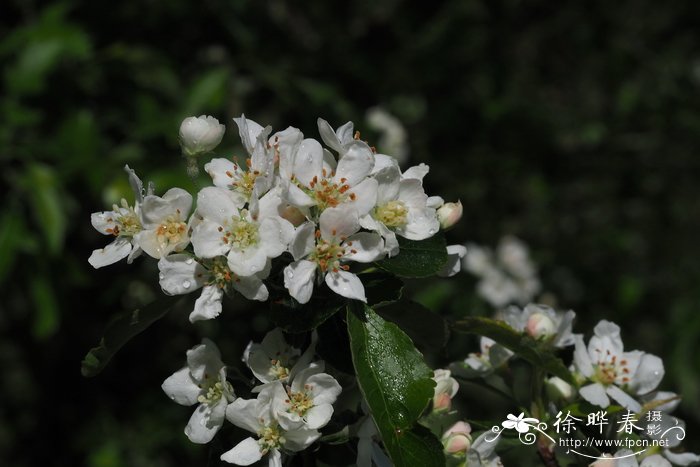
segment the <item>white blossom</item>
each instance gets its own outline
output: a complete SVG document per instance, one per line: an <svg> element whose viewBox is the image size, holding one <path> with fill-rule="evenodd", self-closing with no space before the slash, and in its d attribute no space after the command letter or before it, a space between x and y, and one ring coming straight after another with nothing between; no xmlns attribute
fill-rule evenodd
<svg viewBox="0 0 700 467"><path fill-rule="evenodd" d="M182 251L189 243L189 236L187 220L192 204L192 196L184 190L179 188L172 188L161 197L154 195L148 195L144 197L140 212L140 218L143 229L134 235L134 240L149 256L158 259L172 252Z"/></svg>
<svg viewBox="0 0 700 467"><path fill-rule="evenodd" d="M226 411L226 418L235 425L256 435L245 439L230 450L221 455L221 460L238 465L249 465L260 460L268 455L268 466L273 467L282 467L282 451L297 452L304 450L320 437L321 433L302 424L296 427L287 429L283 428L275 417L273 406L275 394L281 388L281 383L274 383L264 388L258 395L257 399L249 400L237 399L229 405Z"/></svg>
<svg viewBox="0 0 700 467"><path fill-rule="evenodd" d="M305 352L289 345L286 341L281 329L276 328L266 334L261 343L250 342L244 352L243 360L258 380L265 384L275 382L287 383L293 380L295 375L310 365L315 351L315 338L313 334L311 343Z"/></svg>
<svg viewBox="0 0 700 467"><path fill-rule="evenodd" d="M189 406L199 403L184 432L193 443L208 443L215 435L222 426L225 416L227 405L234 400L234 393L231 384L227 382L225 365L222 363L219 351L214 343L205 338L201 344L187 351L187 366L178 371L164 381L162 388L167 395L178 404Z"/></svg>
<svg viewBox="0 0 700 467"><path fill-rule="evenodd" d="M290 383L284 386L277 384L273 400L273 411L277 420L284 429L293 429L304 425L311 429L319 429L324 427L330 420L333 413L333 404L342 390L340 384L330 375L323 372L324 368L323 362L311 363L312 364L298 372Z"/></svg>
<svg viewBox="0 0 700 467"><path fill-rule="evenodd" d="M212 258L223 255L227 256L229 269L237 275L243 277L251 276L264 270L267 266L270 259L280 256L285 250L294 233L294 227L287 221L278 216L276 211L264 208L267 206L266 197L274 196L274 193L268 193L250 210L242 208L242 200L233 192L217 187L208 187L201 190L198 195L197 213L203 218L193 229L192 239L195 255L201 258Z"/></svg>
<svg viewBox="0 0 700 467"><path fill-rule="evenodd" d="M480 352L476 353L470 353L464 361L463 369L468 369L480 376L484 376L489 374L509 360L512 356L513 352L502 346L491 339L483 336L480 339Z"/></svg>
<svg viewBox="0 0 700 467"><path fill-rule="evenodd" d="M95 268L100 268L114 263L126 257L128 264L141 254L142 250L134 240L134 236L143 229L139 215L144 196L144 191L142 182L132 169L126 164L125 171L127 172L130 184L135 196L134 206L129 205L126 200L122 199L119 205L113 205L112 211L97 212L91 215L91 223L98 232L115 237L114 241L103 248L94 250L87 261ZM152 194L153 187L149 185L148 194Z"/></svg>
<svg viewBox="0 0 700 467"><path fill-rule="evenodd" d="M582 383L579 392L584 399L593 404L605 408L610 406L610 397L629 410L636 412L641 411L641 404L630 395L638 396L649 393L657 387L664 375L663 361L656 356L639 351L624 352L619 326L603 319L597 325L587 347L584 344L582 336L576 334L573 368Z"/></svg>
<svg viewBox="0 0 700 467"><path fill-rule="evenodd" d="M184 154L193 157L213 150L221 142L225 130L225 126L219 123L217 119L211 116L202 115L198 117L188 117L182 121L179 132L180 143Z"/></svg>
<svg viewBox="0 0 700 467"><path fill-rule="evenodd" d="M357 213L351 205L344 205L333 208L329 208L321 213L318 231L314 222L307 222L296 229L295 237L290 246L290 251L296 260L284 269L284 283L291 296L301 303L307 303L311 297L318 272L330 289L341 296L366 302L364 286L357 275L349 271L348 261L367 263L375 261L384 255L384 242L380 236L373 233L361 232Z"/></svg>
<svg viewBox="0 0 700 467"><path fill-rule="evenodd" d="M505 322L511 326L514 330L528 334L534 338L546 341L555 347L561 348L573 345L575 340L572 331L572 323L575 317L575 313L570 310L565 313L557 312L550 307L545 305L535 304L529 304L522 310L515 306L510 306L503 311L503 318Z"/></svg>
<svg viewBox="0 0 700 467"><path fill-rule="evenodd" d="M461 271L462 261L467 253L467 248L462 245L447 245L447 260L443 269L436 274L441 277L452 277Z"/></svg>
<svg viewBox="0 0 700 467"><path fill-rule="evenodd" d="M195 260L190 254L172 254L159 259L158 266L160 271L159 280L162 290L169 295L177 295L186 294L202 288L201 296L195 302L194 309L189 317L191 322L215 318L222 312L222 298L229 286L240 293L249 300L266 301L269 295L267 288L261 280L266 277L269 271L264 270L257 274L245 277L238 276L229 269L226 258L221 256L210 259Z"/></svg>

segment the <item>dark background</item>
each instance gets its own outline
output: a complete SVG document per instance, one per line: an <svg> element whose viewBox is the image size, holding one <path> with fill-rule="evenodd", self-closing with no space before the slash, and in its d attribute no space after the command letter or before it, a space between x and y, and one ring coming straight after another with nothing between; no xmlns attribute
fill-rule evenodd
<svg viewBox="0 0 700 467"><path fill-rule="evenodd" d="M680 392L685 399L677 414L688 421L688 449L700 447L700 287L700 187L700 97L700 4L692 1L555 2L510 0L421 2L391 1L132 1L122 2L9 0L0 5L0 154L2 182L0 219L0 462L17 467L45 465L105 467L219 465L218 456L233 445L224 438L204 447L190 444L181 432L192 410L171 404L158 385L184 363L184 352L207 334L219 342L226 361L235 365L247 340L260 337L270 324L256 306L239 301L230 305L216 324L189 325L186 309L176 310L126 346L102 375L90 380L80 377L80 361L116 312L143 304L160 295L155 264L142 258L130 266L123 263L95 271L86 263L91 251L109 241L91 228L89 215L130 194L123 166L128 164L161 193L175 185L193 191L198 188L186 177L176 138L180 121L188 115L212 114L228 126L221 154L241 153L233 117L242 114L280 130L292 124L311 137L318 137L315 121L320 115L336 126L352 119L370 142L379 136L366 128L366 109L379 105L395 115L407 129L411 163L430 163L427 192L464 203L464 220L447 235L451 244L472 241L493 246L503 234L514 234L529 244L547 291L555 295L560 306L577 311L576 331L588 333L600 318L620 323L626 347L659 354L667 364L663 388ZM443 314L487 314L487 307L473 295L475 279L463 273L450 280L417 282L413 294ZM429 357L437 365L466 356L442 354ZM472 390L464 406L484 407ZM490 417L497 422L510 407L495 407ZM476 349L472 339L455 346Z"/></svg>

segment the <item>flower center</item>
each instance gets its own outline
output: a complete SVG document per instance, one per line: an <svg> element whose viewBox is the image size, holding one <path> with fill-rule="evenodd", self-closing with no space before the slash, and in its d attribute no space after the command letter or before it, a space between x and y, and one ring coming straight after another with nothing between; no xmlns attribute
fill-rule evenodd
<svg viewBox="0 0 700 467"><path fill-rule="evenodd" d="M222 289L223 289L232 281L237 282L241 281L239 277L229 269L227 261L225 257L217 257L212 260L208 267L211 277L209 284L213 284Z"/></svg>
<svg viewBox="0 0 700 467"><path fill-rule="evenodd" d="M286 388L289 398L286 402L290 404L288 411L295 413L302 418L306 413L306 412L314 406L314 402L312 396L310 396L308 392L311 388L309 385L305 385L303 391L296 392L292 391L290 387Z"/></svg>
<svg viewBox="0 0 700 467"><path fill-rule="evenodd" d="M118 214L115 219L110 218L109 221L114 221L116 225L112 228L105 231L115 236L133 237L137 233L141 231L142 227L138 216L133 207L129 206L126 200L122 199L120 204L122 206L113 205L113 211Z"/></svg>
<svg viewBox="0 0 700 467"><path fill-rule="evenodd" d="M376 208L374 213L374 217L388 227L399 227L404 226L407 222L407 217L408 209L402 201L394 200Z"/></svg>
<svg viewBox="0 0 700 467"><path fill-rule="evenodd" d="M319 180L318 176L314 176L309 185L309 189L304 190L315 200L318 207L321 211L329 207L335 207L342 203L347 201L348 199L354 201L356 197L355 193L346 193L351 187L346 183L348 179L341 178L339 183L332 182L332 178L326 178L327 174L325 169L323 169L323 177ZM331 172L330 177L334 177L335 173ZM306 188L300 186L302 189Z"/></svg>
<svg viewBox="0 0 700 467"><path fill-rule="evenodd" d="M269 372L273 380L286 380L289 376L289 369L283 365L279 359L272 359L271 362L271 366Z"/></svg>
<svg viewBox="0 0 700 467"><path fill-rule="evenodd" d="M233 216L223 237L224 243L231 245L231 248L239 250L243 250L258 243L259 238L258 225L245 219L245 210L241 211L242 217Z"/></svg>
<svg viewBox="0 0 700 467"><path fill-rule="evenodd" d="M211 406L215 404L223 397L225 392L231 393L233 390L230 384L227 381L223 382L219 381L214 384L208 387L205 394L201 394L198 398L198 402L204 404Z"/></svg>
<svg viewBox="0 0 700 467"><path fill-rule="evenodd" d="M187 224L181 221L179 215L172 215L167 217L165 221L159 225L156 231L158 242L162 245L168 245L180 243L185 237L187 233Z"/></svg>
<svg viewBox="0 0 700 467"><path fill-rule="evenodd" d="M233 164L236 171L235 177L232 172L228 171L227 170L226 175L233 180L230 185L232 190L242 193L247 197L249 197L253 190L255 181L261 174L261 172L257 170L252 170L252 162L250 158L246 160L246 164L248 167L248 171L239 170L239 165Z"/></svg>
<svg viewBox="0 0 700 467"><path fill-rule="evenodd" d="M258 442L261 448L261 453L264 455L272 449L277 449L286 441L277 425L267 425L258 432L259 439Z"/></svg>
<svg viewBox="0 0 700 467"><path fill-rule="evenodd" d="M339 244L329 242L321 238L320 237L320 231L316 231L317 243L315 250L311 254L309 259L316 262L323 273L329 270L337 273L339 269L348 270L349 266L340 264L340 260L346 255L346 249ZM352 247L352 242L348 242L347 245ZM351 250L351 252L355 252L355 250Z"/></svg>
<svg viewBox="0 0 700 467"><path fill-rule="evenodd" d="M617 360L617 356L612 354L608 349L605 354L601 356L596 365L594 379L603 384L607 385L616 383L619 377L622 376L621 381L622 384L626 384L630 381L629 374L629 370L626 359ZM600 354L600 350L596 349L596 351Z"/></svg>

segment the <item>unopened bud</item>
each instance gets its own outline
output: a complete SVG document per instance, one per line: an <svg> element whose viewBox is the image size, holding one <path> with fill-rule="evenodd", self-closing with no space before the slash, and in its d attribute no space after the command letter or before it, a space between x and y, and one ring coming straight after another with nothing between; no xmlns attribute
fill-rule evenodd
<svg viewBox="0 0 700 467"><path fill-rule="evenodd" d="M548 338L556 334L556 327L554 321L544 313L536 312L529 316L525 328L526 332L535 339L544 338Z"/></svg>
<svg viewBox="0 0 700 467"><path fill-rule="evenodd" d="M183 120L180 127L179 136L181 146L184 156L193 157L212 151L221 142L225 130L225 126L219 123L217 119L211 116L203 115L199 117L189 117Z"/></svg>
<svg viewBox="0 0 700 467"><path fill-rule="evenodd" d="M442 435L442 442L446 453L457 456L464 456L470 448L472 440L471 433L471 428L468 423L461 421L456 423Z"/></svg>
<svg viewBox="0 0 700 467"><path fill-rule="evenodd" d="M451 202L443 204L437 211L438 219L443 230L447 230L451 228L461 219L463 212L463 208L460 201L454 203Z"/></svg>
<svg viewBox="0 0 700 467"><path fill-rule="evenodd" d="M574 398L575 392L574 387L559 377L554 376L545 380L545 385L547 394L550 400L555 401L562 401L560 400L568 401Z"/></svg>

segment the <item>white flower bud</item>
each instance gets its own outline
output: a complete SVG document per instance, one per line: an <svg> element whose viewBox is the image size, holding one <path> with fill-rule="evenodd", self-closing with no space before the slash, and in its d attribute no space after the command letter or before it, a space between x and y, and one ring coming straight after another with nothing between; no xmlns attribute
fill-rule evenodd
<svg viewBox="0 0 700 467"><path fill-rule="evenodd" d="M455 203L450 202L443 204L437 211L437 215L442 229L446 230L452 227L462 218L463 208L460 201L459 201Z"/></svg>
<svg viewBox="0 0 700 467"><path fill-rule="evenodd" d="M442 442L446 453L457 456L464 456L470 448L472 440L471 433L471 428L469 424L462 421L458 421L442 435Z"/></svg>
<svg viewBox="0 0 700 467"><path fill-rule="evenodd" d="M573 399L576 390L568 383L559 377L554 376L545 380L545 385L548 397L553 401L558 401L563 400L567 401Z"/></svg>
<svg viewBox="0 0 700 467"><path fill-rule="evenodd" d="M199 117L188 117L182 121L179 132L180 143L184 154L189 157L193 157L213 150L221 142L225 130L225 126L219 123L217 119L211 116L203 115Z"/></svg>
<svg viewBox="0 0 700 467"><path fill-rule="evenodd" d="M543 338L547 339L555 334L557 330L554 321L544 313L536 312L529 316L529 317L525 326L526 333L536 339Z"/></svg>

